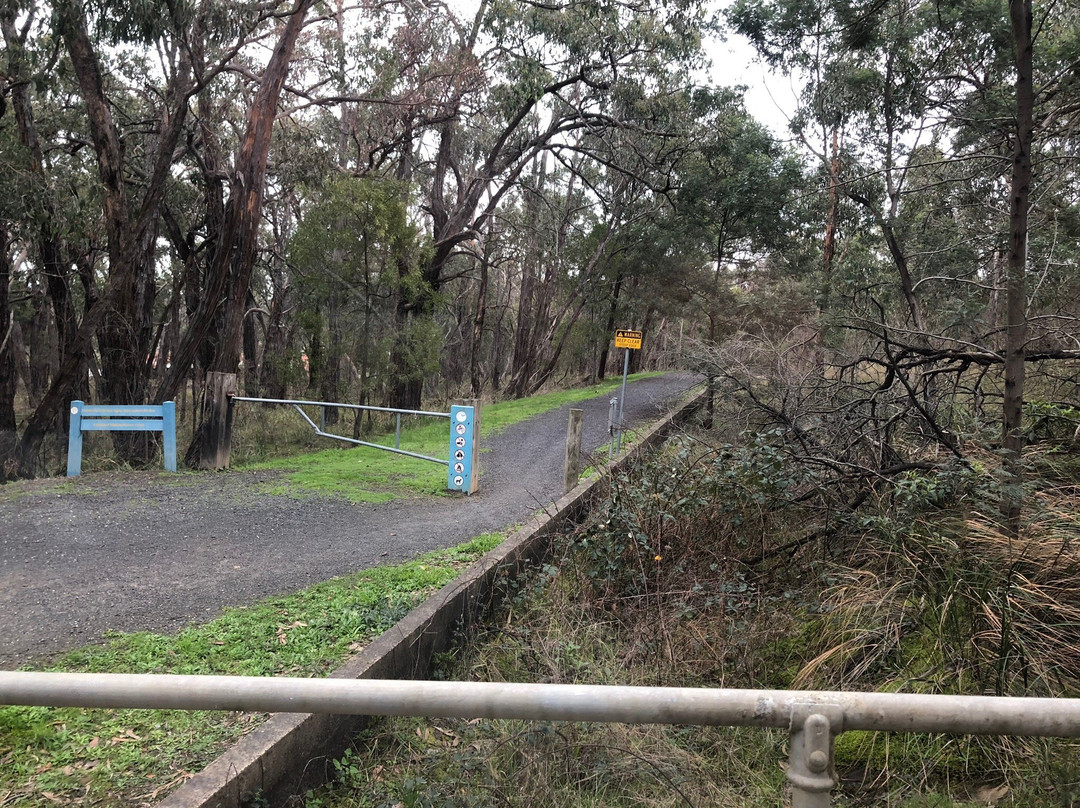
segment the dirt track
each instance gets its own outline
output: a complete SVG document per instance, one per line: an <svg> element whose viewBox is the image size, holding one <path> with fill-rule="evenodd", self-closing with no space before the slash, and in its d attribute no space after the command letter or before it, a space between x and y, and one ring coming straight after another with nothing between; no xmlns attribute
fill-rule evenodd
<svg viewBox="0 0 1080 808"><path fill-rule="evenodd" d="M480 493L469 498L436 498L362 506L324 497L302 499L253 493L254 486L275 472L236 472L177 476L151 472L87 475L62 486L52 479L26 484L27 495L0 502L0 669L13 669L55 653L99 640L108 631L173 631L188 623L210 620L225 607L246 604L364 568L399 561L519 522L560 496L567 407L526 420L483 442L492 449L484 455ZM686 391L694 380L683 373L635 382L628 389L626 418L631 423L647 422ZM584 403L586 451L607 444L607 395Z"/></svg>

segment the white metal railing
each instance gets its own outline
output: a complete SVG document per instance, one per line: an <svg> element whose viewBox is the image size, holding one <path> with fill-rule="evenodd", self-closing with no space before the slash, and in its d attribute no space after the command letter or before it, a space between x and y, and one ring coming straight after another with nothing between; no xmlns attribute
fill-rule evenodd
<svg viewBox="0 0 1080 808"><path fill-rule="evenodd" d="M0 672L0 704L74 707L212 710L575 721L769 727L791 731L787 777L792 787L792 808L818 808L829 805L831 789L836 785L832 745L837 734L852 730L1080 738L1080 700L855 692L799 691L374 680L26 672Z"/></svg>
<svg viewBox="0 0 1080 808"><path fill-rule="evenodd" d="M438 412L333 402L246 397L233 395L229 398L234 402L262 403L286 405L292 406L313 429L316 435L353 444L382 450L444 465L450 465L448 460L400 449L401 429L401 415L410 415L443 418L450 418L450 412ZM326 431L326 412L327 408L339 408L360 411L382 412L395 414L395 440L394 447L347 437ZM320 411L320 421L318 425L303 411L302 406L318 407Z"/></svg>

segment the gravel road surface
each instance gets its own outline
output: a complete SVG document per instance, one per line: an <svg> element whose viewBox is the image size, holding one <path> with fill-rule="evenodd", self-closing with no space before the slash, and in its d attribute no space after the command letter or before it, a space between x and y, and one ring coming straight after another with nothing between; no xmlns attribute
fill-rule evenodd
<svg viewBox="0 0 1080 808"><path fill-rule="evenodd" d="M212 619L226 607L247 604L365 568L406 560L429 550L451 546L522 521L560 496L568 406L510 427L497 437L480 439L491 450L482 456L481 491L469 498L434 498L369 505L316 496L303 500L257 493L257 485L278 473L245 471L176 476L150 472L87 475L60 489L55 479L30 482L26 495L6 500L0 497L0 669L13 669L98 640L108 631L174 631L187 624ZM626 416L629 423L649 422L690 388L695 377L675 373L631 383L627 391ZM608 395L583 403L585 450L606 446Z"/></svg>

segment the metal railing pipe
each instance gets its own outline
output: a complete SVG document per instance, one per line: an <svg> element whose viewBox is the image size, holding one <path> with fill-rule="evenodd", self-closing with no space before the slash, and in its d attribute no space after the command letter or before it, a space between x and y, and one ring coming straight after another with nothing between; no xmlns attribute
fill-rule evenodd
<svg viewBox="0 0 1080 808"><path fill-rule="evenodd" d="M0 704L125 708L223 710L446 717L774 727L799 730L807 716L827 715L830 735L849 730L1080 737L1080 700L1064 699L809 691L790 691L378 680L303 679L294 678L70 673L0 671Z"/></svg>
<svg viewBox="0 0 1080 808"><path fill-rule="evenodd" d="M315 427L315 434L319 436L350 443L350 444L369 447L428 461L437 463L446 466L450 465L448 460L383 445L326 432Z"/></svg>

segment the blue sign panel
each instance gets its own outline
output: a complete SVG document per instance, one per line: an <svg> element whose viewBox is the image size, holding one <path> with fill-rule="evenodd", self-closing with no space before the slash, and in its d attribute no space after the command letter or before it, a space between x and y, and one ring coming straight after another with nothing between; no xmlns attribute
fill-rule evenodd
<svg viewBox="0 0 1080 808"><path fill-rule="evenodd" d="M475 439L474 428L475 420L473 407L452 405L450 412L450 437L448 478L447 489L455 491L460 491L470 495L474 490L473 477L474 443Z"/></svg>

